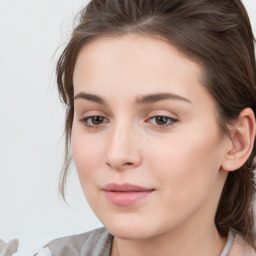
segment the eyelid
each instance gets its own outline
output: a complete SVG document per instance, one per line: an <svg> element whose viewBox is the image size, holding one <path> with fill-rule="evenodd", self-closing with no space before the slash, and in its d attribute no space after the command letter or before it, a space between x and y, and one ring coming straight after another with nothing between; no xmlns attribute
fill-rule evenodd
<svg viewBox="0 0 256 256"><path fill-rule="evenodd" d="M147 115L148 117L157 116L163 116L170 117L174 119L179 119L179 115L178 117L177 113L170 109L170 110L165 108L159 107L159 109L151 109L150 112L149 110Z"/></svg>
<svg viewBox="0 0 256 256"><path fill-rule="evenodd" d="M77 115L79 119L85 119L89 117L97 116L101 116L107 118L108 118L108 115L102 111L96 110L85 110L87 111L82 111L79 113L78 111L78 115Z"/></svg>

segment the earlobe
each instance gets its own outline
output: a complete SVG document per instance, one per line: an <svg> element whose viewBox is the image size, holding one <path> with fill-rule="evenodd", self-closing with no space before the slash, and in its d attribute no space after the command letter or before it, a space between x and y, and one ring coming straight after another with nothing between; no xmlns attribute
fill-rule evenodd
<svg viewBox="0 0 256 256"><path fill-rule="evenodd" d="M231 140L228 144L225 155L222 165L222 169L226 171L234 171L238 169L246 162L250 155L252 151L254 143L256 130L255 119L254 113L251 108L245 108L240 114L236 122L232 128Z"/></svg>

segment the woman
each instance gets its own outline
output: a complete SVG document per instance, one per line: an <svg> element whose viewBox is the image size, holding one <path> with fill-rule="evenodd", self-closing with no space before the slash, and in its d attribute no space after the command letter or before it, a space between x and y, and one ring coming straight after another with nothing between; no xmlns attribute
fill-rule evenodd
<svg viewBox="0 0 256 256"><path fill-rule="evenodd" d="M54 256L97 255L123 256L130 255L176 255L217 256L256 255L256 247L254 239L252 201L255 190L254 175L256 150L255 146L256 80L254 40L248 16L240 0L171 0L93 0L81 11L81 18L58 62L57 69L57 82L61 98L67 106L66 125L66 159L59 188L63 196L66 177L72 154L84 193L90 205L105 227L84 234L55 240L47 245L41 253Z"/></svg>

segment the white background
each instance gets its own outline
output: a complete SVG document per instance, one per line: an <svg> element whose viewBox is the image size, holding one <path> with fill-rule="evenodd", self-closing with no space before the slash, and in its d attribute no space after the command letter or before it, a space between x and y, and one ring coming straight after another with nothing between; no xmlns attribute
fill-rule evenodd
<svg viewBox="0 0 256 256"><path fill-rule="evenodd" d="M58 54L54 55L55 51L60 44L65 43L71 31L73 18L77 11L89 1L78 0L46 0L42 1L24 0L0 0L0 84L1 88L0 101L0 157L1 161L0 174L0 238L7 241L18 237L20 241L19 256L29 256L36 252L46 243L54 238L77 233L81 233L101 225L88 206L83 196L75 171L71 174L68 185L68 205L62 202L57 192L59 172L62 164L64 148L62 134L64 126L64 109L59 101L55 83L54 67ZM256 32L256 0L245 0L254 29Z"/></svg>

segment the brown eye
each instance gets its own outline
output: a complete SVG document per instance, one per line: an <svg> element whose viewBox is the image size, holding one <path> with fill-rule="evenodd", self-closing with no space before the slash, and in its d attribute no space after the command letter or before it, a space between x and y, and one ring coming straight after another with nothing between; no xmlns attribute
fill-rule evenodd
<svg viewBox="0 0 256 256"><path fill-rule="evenodd" d="M155 123L158 125L166 125L168 122L170 118L163 116L156 116L155 119Z"/></svg>
<svg viewBox="0 0 256 256"><path fill-rule="evenodd" d="M84 118L80 119L81 122L88 127L96 127L102 125L103 123L107 123L108 121L105 117L101 116L91 116Z"/></svg>
<svg viewBox="0 0 256 256"><path fill-rule="evenodd" d="M178 122L178 119L175 119L171 117L165 116L154 116L150 118L149 117L148 122L152 124L156 127L167 128L177 122Z"/></svg>
<svg viewBox="0 0 256 256"><path fill-rule="evenodd" d="M103 123L104 121L104 117L100 116L93 116L95 117L91 117L91 123L94 125L99 125Z"/></svg>

